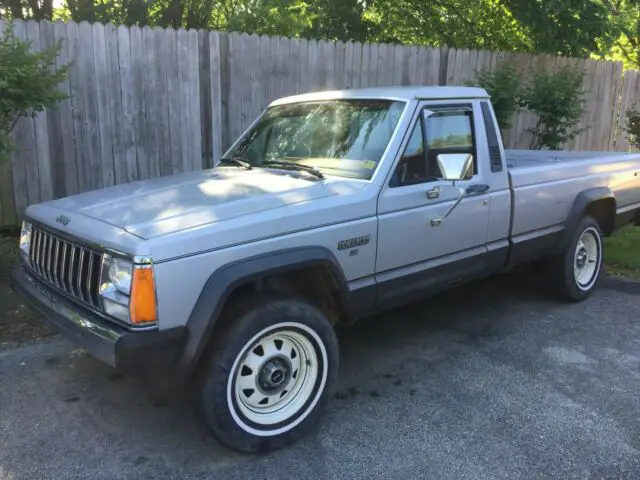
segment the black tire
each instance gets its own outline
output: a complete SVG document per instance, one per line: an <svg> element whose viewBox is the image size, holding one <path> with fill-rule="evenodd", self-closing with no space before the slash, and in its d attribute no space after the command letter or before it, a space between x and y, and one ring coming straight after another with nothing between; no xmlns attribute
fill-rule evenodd
<svg viewBox="0 0 640 480"><path fill-rule="evenodd" d="M551 258L547 260L546 279L551 294L557 298L568 301L579 302L588 298L597 286L603 270L604 247L602 230L595 219L586 214L581 220L562 254ZM574 272L574 266L577 262L578 244L585 234L594 239L597 259L592 262L587 259L587 263L594 263L595 269L593 275L587 275L588 281L581 283Z"/></svg>
<svg viewBox="0 0 640 480"><path fill-rule="evenodd" d="M322 415L329 396L335 385L339 363L339 348L334 330L326 316L318 309L304 299L276 293L266 293L245 297L226 308L221 321L226 327L220 332L214 332L214 344L203 364L199 377L199 408L210 431L219 442L236 451L252 453L273 451L293 443L313 429ZM300 392L311 392L297 396L292 394L294 386L288 394L296 400L287 400L287 389L283 401L275 398L274 402L286 402L278 411L292 411L290 405L302 405L287 418L269 426L252 421L251 412L245 416L247 396L241 397L245 389L236 394L236 381L252 381L257 390L250 395L266 395L258 384L260 379L270 379L274 369L264 378L252 372L249 380L245 370L248 360L243 361L244 355L261 350L249 347L266 338L270 346L274 335L284 335L283 339L296 338L303 343L285 344L296 346L292 350L301 347L295 357L289 352L281 358L277 356L271 357L284 364L290 356L289 370L283 366L280 371L285 372L287 385L302 384ZM298 371L306 372L297 379L293 365L299 355ZM318 374L313 374L312 361L302 363L304 358L314 358ZM302 348L307 340L312 348ZM255 372L266 372L265 368L256 368ZM280 339L280 348L287 350ZM276 348L278 340L274 340Z"/></svg>

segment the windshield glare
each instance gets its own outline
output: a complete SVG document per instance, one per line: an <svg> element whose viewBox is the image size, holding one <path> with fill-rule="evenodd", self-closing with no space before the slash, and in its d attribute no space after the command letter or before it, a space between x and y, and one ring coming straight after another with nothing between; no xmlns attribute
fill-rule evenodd
<svg viewBox="0 0 640 480"><path fill-rule="evenodd" d="M229 155L241 157L256 167L270 161L286 161L314 167L327 174L364 179L370 179L389 142L405 106L404 102L388 100L350 99L300 103L271 107Z"/></svg>

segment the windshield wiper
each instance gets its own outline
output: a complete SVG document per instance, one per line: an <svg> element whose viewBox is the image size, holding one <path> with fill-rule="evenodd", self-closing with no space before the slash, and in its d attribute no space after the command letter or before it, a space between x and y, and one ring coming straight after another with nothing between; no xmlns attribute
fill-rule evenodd
<svg viewBox="0 0 640 480"><path fill-rule="evenodd" d="M304 165L294 162L279 160L270 160L262 162L261 166L271 166L283 168L288 169L294 169L304 171L313 175L320 179L324 179L325 178L322 172L312 166Z"/></svg>
<svg viewBox="0 0 640 480"><path fill-rule="evenodd" d="M233 156L227 157L223 157L220 159L220 163L225 163L229 164L230 163L238 165L246 169L246 170L250 170L253 168L251 164L245 158L240 156L235 155Z"/></svg>

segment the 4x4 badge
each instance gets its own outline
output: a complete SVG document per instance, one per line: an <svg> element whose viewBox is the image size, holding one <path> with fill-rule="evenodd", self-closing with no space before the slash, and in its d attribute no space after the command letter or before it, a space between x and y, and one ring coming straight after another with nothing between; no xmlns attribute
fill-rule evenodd
<svg viewBox="0 0 640 480"><path fill-rule="evenodd" d="M68 217L62 214L56 218L56 222L62 224L63 226L67 226L70 222L72 220Z"/></svg>

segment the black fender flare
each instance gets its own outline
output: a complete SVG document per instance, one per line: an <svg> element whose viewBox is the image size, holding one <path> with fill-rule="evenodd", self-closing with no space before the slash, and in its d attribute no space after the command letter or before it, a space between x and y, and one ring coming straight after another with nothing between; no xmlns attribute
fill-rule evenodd
<svg viewBox="0 0 640 480"><path fill-rule="evenodd" d="M330 272L336 281L342 306L349 316L353 314L349 299L349 290L345 275L333 253L325 247L317 246L309 246L276 251L251 257L227 264L215 271L206 282L187 322L188 336L178 364L178 369L182 375L187 376L194 370L211 338L224 306L231 293L240 285L276 274L317 266L325 266Z"/></svg>
<svg viewBox="0 0 640 480"><path fill-rule="evenodd" d="M590 204L598 201L611 199L614 204L614 209L613 213L615 216L615 196L609 187L595 187L583 191L578 194L575 199L571 209L567 217L563 233L557 247L557 253L563 252L573 235L581 219L587 210Z"/></svg>

